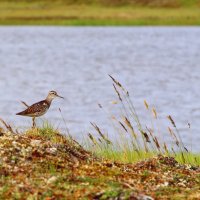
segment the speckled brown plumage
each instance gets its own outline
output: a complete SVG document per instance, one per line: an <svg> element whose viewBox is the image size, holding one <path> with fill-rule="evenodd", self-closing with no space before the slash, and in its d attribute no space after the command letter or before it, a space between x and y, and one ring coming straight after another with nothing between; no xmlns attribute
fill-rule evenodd
<svg viewBox="0 0 200 200"><path fill-rule="evenodd" d="M49 108L51 103L46 100L45 100L38 102L30 106L25 110L16 114L17 115L28 116L33 117L37 117L41 116L45 114Z"/></svg>
<svg viewBox="0 0 200 200"><path fill-rule="evenodd" d="M32 117L33 125L34 128L36 126L35 122L35 118L38 117L39 117L45 114L48 110L50 106L53 99L57 97L61 98L65 99L64 98L58 95L56 91L50 91L48 94L48 95L45 100L40 101L30 106L29 106L24 102L22 101L23 104L27 107L29 107L23 111L16 114L17 115Z"/></svg>

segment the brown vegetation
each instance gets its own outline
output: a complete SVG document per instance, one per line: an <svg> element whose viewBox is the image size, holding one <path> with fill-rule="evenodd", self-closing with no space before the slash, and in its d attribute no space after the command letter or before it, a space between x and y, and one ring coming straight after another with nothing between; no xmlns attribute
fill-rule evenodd
<svg viewBox="0 0 200 200"><path fill-rule="evenodd" d="M56 130L32 129L23 134L15 134L1 129L0 144L0 173L1 177L0 182L0 199L43 199L47 200L60 199L113 199L133 199L137 200L142 199L173 199L200 199L200 172L199 168L179 164L173 158L160 156L137 163L124 164L119 162L114 162L101 158L97 158L89 152L85 150L75 141L60 135Z"/></svg>
<svg viewBox="0 0 200 200"><path fill-rule="evenodd" d="M41 2L47 4L65 4L93 4L108 5L112 6L129 5L150 6L151 7L171 7L171 8L184 6L187 5L199 5L200 3L200 1L198 0L191 0L187 2L187 0L21 0L20 2L32 2L30 3L37 2ZM3 0L1 1L10 2L18 2L17 0Z"/></svg>
<svg viewBox="0 0 200 200"><path fill-rule="evenodd" d="M136 5L144 6L157 7L179 7L181 6L181 2L178 0L109 0L111 1L105 0L100 0L101 2L102 3L106 5Z"/></svg>

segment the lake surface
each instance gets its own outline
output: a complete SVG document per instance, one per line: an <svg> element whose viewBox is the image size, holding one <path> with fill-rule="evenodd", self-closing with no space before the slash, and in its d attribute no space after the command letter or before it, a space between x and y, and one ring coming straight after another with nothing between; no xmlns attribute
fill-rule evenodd
<svg viewBox="0 0 200 200"><path fill-rule="evenodd" d="M19 102L22 100L30 104L45 98L49 90L56 90L60 95L64 96L66 100L56 99L48 112L42 119L47 119L61 129L68 127L72 135L80 140L93 130L90 124L91 120L103 127L104 131L108 131L111 135L115 134L105 114L96 105L100 102L108 111L120 116L120 108L109 103L116 99L112 86L112 82L108 76L109 73L119 80L129 91L142 123L150 123L150 118L145 110L143 102L145 98L151 106L155 106L160 120L158 124L159 137L168 139L167 128L170 124L166 118L170 113L176 122L184 141L190 150L192 145L193 150L200 151L200 127L200 28L196 27L129 27L49 27L0 27L0 117L4 119L17 128L25 128L31 125L31 119L14 115L25 107ZM62 118L58 108L61 108L63 117L66 123ZM191 125L191 129L188 129L188 121ZM38 124L43 120L38 119Z"/></svg>

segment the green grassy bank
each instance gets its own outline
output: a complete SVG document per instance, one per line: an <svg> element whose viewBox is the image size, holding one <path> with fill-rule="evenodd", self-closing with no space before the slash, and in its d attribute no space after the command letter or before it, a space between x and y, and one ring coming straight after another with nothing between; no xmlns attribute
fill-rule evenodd
<svg viewBox="0 0 200 200"><path fill-rule="evenodd" d="M143 0L145 1L121 1L117 0L109 1L62 1L57 0L53 1L49 0L45 1L26 1L4 0L0 2L0 24L3 25L131 25L200 25L200 5L199 1L192 0L186 1L179 0L175 1ZM161 3L165 1L165 4Z"/></svg>
<svg viewBox="0 0 200 200"><path fill-rule="evenodd" d="M57 131L48 126L40 128L30 129L21 134L14 132L10 126L6 126L8 130L0 129L0 199L11 199L20 200L27 199L32 200L39 199L43 200L64 199L76 199L89 200L95 199L100 200L111 199L122 199L126 200L131 199L153 199L157 200L174 199L199 199L200 195L200 168L187 165L183 165L177 162L173 157L169 157L162 155L149 155L149 159L138 158L137 162L119 162L123 155L118 154L118 161L114 161L103 156L98 156L90 151L86 150L78 143L71 138L68 138L62 135Z"/></svg>

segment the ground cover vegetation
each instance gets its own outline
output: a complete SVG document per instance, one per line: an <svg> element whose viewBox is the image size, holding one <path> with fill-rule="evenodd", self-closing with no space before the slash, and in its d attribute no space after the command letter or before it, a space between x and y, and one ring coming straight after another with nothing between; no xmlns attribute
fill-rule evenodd
<svg viewBox="0 0 200 200"><path fill-rule="evenodd" d="M114 141L106 134L102 130L95 122L90 122L96 133L89 133L85 141L77 142L69 132L63 134L52 125L45 121L41 127L27 129L21 132L17 129L12 127L3 120L0 120L0 198L3 199L115 199L156 199L160 200L165 199L200 199L200 156L188 150L182 141L181 134L173 119L169 114L167 118L171 124L168 128L168 133L172 140L172 144L168 144L164 141L160 141L156 134L157 129L153 125L153 120L157 121L159 118L156 109L144 101L144 105L147 111L153 116L152 123L152 128L142 124L134 106L130 98L129 92L114 78L110 76L117 99L112 103L121 105L121 115L108 117L121 141ZM104 109L103 105L99 104L100 109Z"/></svg>

